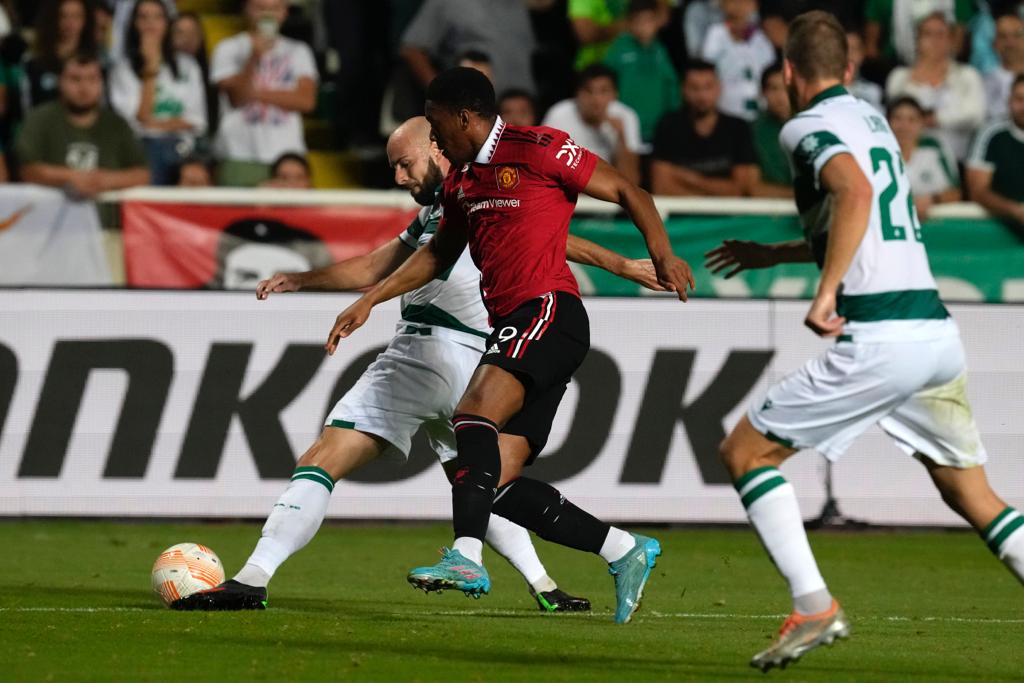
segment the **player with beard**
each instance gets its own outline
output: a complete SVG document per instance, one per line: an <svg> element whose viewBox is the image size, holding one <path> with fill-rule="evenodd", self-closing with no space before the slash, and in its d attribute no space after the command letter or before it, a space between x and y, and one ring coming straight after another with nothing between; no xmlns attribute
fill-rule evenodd
<svg viewBox="0 0 1024 683"><path fill-rule="evenodd" d="M684 299L693 277L687 264L672 253L669 240L652 198L563 132L552 128L508 126L498 115L493 88L488 80L473 69L455 68L441 74L429 85L425 110L436 142L453 166L444 183L444 214L436 235L400 268L339 315L327 341L328 353L366 321L374 305L425 285L456 263L467 245L481 272L483 296L494 328L485 353L452 417L458 449L458 468L452 488L455 542L439 564L410 571L409 581L430 591L452 587L475 596L490 591L490 579L482 563L482 544L492 510L549 540L597 554L608 562L616 583L616 622L626 623L638 607L643 589L661 549L657 541L609 526L572 504L550 485L520 476L521 469L535 459L547 441L554 416L569 381L589 350L589 323L576 282L565 260L568 228L579 192L621 205L644 236L661 285Z"/></svg>
<svg viewBox="0 0 1024 683"><path fill-rule="evenodd" d="M268 582L279 566L312 539L324 518L335 482L380 456L408 457L412 437L421 426L450 477L454 471L455 439L449 419L482 354L489 329L479 290L479 273L466 253L436 278L403 298L401 319L391 343L333 409L317 442L302 456L289 485L272 510L255 549L237 576L213 589L180 599L171 606L183 610L224 610L265 609ZM429 140L429 123L422 116L405 122L390 138L387 149L396 182L424 206L404 233L369 254L305 273L279 273L257 285L257 298L266 299L270 294L306 290L355 290L373 285L400 266L435 233L442 209L439 191L449 163ZM486 540L522 574L542 611L589 611L590 601L561 592L540 562L527 531L503 518L491 518ZM575 261L600 267L653 289L659 289L650 261L631 261L580 238L571 238L570 251Z"/></svg>

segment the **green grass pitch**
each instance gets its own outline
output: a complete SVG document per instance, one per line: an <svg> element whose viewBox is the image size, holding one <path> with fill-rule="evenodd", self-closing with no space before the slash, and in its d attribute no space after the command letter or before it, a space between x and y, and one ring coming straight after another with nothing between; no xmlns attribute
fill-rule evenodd
<svg viewBox="0 0 1024 683"><path fill-rule="evenodd" d="M259 533L258 524L123 524L80 521L0 522L0 681L82 680L267 681L331 680L438 681L768 680L746 665L751 654L768 644L789 604L783 584L750 530L654 530L665 547L634 623L619 627L612 622L613 584L601 559L538 542L549 573L566 589L592 598L593 615L546 615L538 612L522 581L504 561L488 551L493 593L477 601L455 593L424 595L404 583L407 569L431 561L449 536L447 526L325 526L315 540L280 570L270 588L270 610L258 613L176 613L162 607L149 588L149 569L159 550L178 542L202 542L217 551L231 576L247 555ZM814 533L811 540L833 592L843 601L854 626L851 640L813 652L791 668L767 676L792 681L1024 681L1024 590L974 535L966 532Z"/></svg>

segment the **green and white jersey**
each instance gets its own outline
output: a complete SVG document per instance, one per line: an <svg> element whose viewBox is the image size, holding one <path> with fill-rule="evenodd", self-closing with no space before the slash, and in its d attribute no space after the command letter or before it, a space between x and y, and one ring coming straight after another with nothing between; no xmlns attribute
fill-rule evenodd
<svg viewBox="0 0 1024 683"><path fill-rule="evenodd" d="M482 301L480 290L480 274L466 249L453 267L431 282L401 297L401 327L419 330L425 327L439 327L465 333L466 341L470 341L482 351L490 330L487 313ZM411 249L416 249L430 241L437 230L442 213L441 193L439 189L431 206L422 208L404 232L398 238Z"/></svg>
<svg viewBox="0 0 1024 683"><path fill-rule="evenodd" d="M840 85L825 90L812 100L809 108L793 117L782 129L779 141L791 160L796 203L805 234L820 267L823 263L828 232L833 220L833 199L820 182L820 172L827 162L839 154L851 154L875 189L867 231L842 282L837 304L837 313L848 320L844 334L853 336L855 341L897 341L945 336L956 327L945 324L949 316L939 297L929 264L905 166L896 140L883 116L869 104L852 96Z"/></svg>
<svg viewBox="0 0 1024 683"><path fill-rule="evenodd" d="M945 143L939 139L925 134L919 139L918 144L910 158L906 160L906 168L912 191L918 196L932 196L961 186L955 158Z"/></svg>

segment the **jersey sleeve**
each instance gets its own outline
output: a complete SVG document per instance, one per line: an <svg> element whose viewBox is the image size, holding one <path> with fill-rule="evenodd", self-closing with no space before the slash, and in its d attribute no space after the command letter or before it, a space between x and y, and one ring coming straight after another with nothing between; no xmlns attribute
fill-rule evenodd
<svg viewBox="0 0 1024 683"><path fill-rule="evenodd" d="M553 141L546 147L540 148L542 156L541 163L542 172L545 176L553 179L569 191L577 193L582 192L592 176L598 161L598 157L590 151L579 145L566 133L562 131L556 131Z"/></svg>
<svg viewBox="0 0 1024 683"><path fill-rule="evenodd" d="M813 114L797 115L784 125L780 135L780 144L791 160L795 175L813 177L816 186L820 183L820 172L827 162L839 154L852 154L850 149L833 128L823 117Z"/></svg>
<svg viewBox="0 0 1024 683"><path fill-rule="evenodd" d="M966 167L990 172L994 171L995 167L994 160L990 144L992 139L1002 128L1002 124L996 123L991 125L977 134L970 149L966 163Z"/></svg>
<svg viewBox="0 0 1024 683"><path fill-rule="evenodd" d="M426 206L421 208L405 230L399 235L399 239L407 246L415 250L419 248L419 239L422 235L429 219L431 207Z"/></svg>

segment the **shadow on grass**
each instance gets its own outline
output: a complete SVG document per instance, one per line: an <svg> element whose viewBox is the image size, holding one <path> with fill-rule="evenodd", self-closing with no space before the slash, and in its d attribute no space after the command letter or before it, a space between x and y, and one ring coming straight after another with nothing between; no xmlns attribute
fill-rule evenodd
<svg viewBox="0 0 1024 683"><path fill-rule="evenodd" d="M117 607L160 610L164 608L157 597L150 591L134 589L118 589L83 586L50 586L39 584L24 584L18 585L0 584L0 602L5 607L43 607L66 608Z"/></svg>

